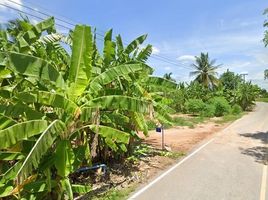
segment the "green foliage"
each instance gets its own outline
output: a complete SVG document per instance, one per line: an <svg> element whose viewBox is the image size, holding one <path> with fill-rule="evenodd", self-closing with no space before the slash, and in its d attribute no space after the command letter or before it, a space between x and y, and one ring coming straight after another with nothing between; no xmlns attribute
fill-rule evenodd
<svg viewBox="0 0 268 200"><path fill-rule="evenodd" d="M185 118L181 117L174 117L172 121L173 124L177 126L187 126L192 127L193 125L190 120L190 119Z"/></svg>
<svg viewBox="0 0 268 200"><path fill-rule="evenodd" d="M150 130L155 130L156 126L156 125L155 121L151 120L147 120L146 123L149 131Z"/></svg>
<svg viewBox="0 0 268 200"><path fill-rule="evenodd" d="M185 103L188 97L188 95L186 89L179 89L173 92L170 92L169 98L171 99L171 103L168 105L175 110L177 111L175 112L184 112L185 110Z"/></svg>
<svg viewBox="0 0 268 200"><path fill-rule="evenodd" d="M130 134L124 132L110 127L99 125L100 126L92 125L91 124L91 129L96 132L98 129L100 136L104 138L105 142L112 150L116 151L119 149L121 149L123 151L127 151L125 144L129 144Z"/></svg>
<svg viewBox="0 0 268 200"><path fill-rule="evenodd" d="M213 104L205 104L205 105L201 113L201 116L208 117L214 117L216 112L216 106Z"/></svg>
<svg viewBox="0 0 268 200"><path fill-rule="evenodd" d="M215 107L215 116L217 117L225 115L230 113L231 111L231 107L228 102L224 97L216 97L212 99L208 102L211 104Z"/></svg>
<svg viewBox="0 0 268 200"><path fill-rule="evenodd" d="M148 110L149 103L145 101L135 98L126 96L116 95L109 95L105 96L93 99L89 102L88 101L88 106L93 107L98 107L106 109L116 109L127 110L131 111L136 112L146 113Z"/></svg>
<svg viewBox="0 0 268 200"><path fill-rule="evenodd" d="M147 45L146 47L141 50L137 56L137 60L143 62L147 61L147 60L152 53L152 45Z"/></svg>
<svg viewBox="0 0 268 200"><path fill-rule="evenodd" d="M8 30L1 30L0 39L0 61L1 65L0 70L0 133L3 141L0 146L0 197L18 195L24 199L35 198L42 198L65 199L73 199L75 193L86 193L92 188L80 185L69 179L69 175L84 164L92 164L92 158L102 155L111 155L111 158L128 151L128 148L137 136L135 132L141 130L147 135L148 129L144 119L147 115L163 121L168 121L171 108L164 104L164 95L153 96L152 85L176 88L176 84L148 76L152 74L152 68L144 63L152 53L152 45L140 50L139 46L145 41L146 35L141 36L134 40L125 48L119 35L114 43L111 30L106 33L104 41L103 55L98 52L96 41L96 34L92 34L90 26L78 25L67 35L56 33L53 17L34 26L26 19L14 21ZM61 42L67 44L71 50L70 55ZM37 184L33 184L37 180Z"/></svg>
<svg viewBox="0 0 268 200"><path fill-rule="evenodd" d="M268 104L268 98L257 98L256 101L261 102L267 102Z"/></svg>
<svg viewBox="0 0 268 200"><path fill-rule="evenodd" d="M157 149L154 148L146 144L140 144L136 146L135 146L133 150L133 152L131 156L127 158L128 161L136 163L137 162L143 158L144 158L157 155L167 157L174 159L176 159L184 155L184 153L182 152L170 152Z"/></svg>
<svg viewBox="0 0 268 200"><path fill-rule="evenodd" d="M173 77L172 79L172 73L165 73L163 77L165 79L173 82L177 82L176 81Z"/></svg>
<svg viewBox="0 0 268 200"><path fill-rule="evenodd" d="M58 135L62 134L65 130L66 128L63 122L59 121L60 120L55 120L44 130L40 136L36 141L30 152L28 153L26 158L23 161L23 162L19 168L16 175L19 179L19 183L22 181L26 180L28 176L32 173L32 170L38 168L41 158L45 155L48 150L52 146Z"/></svg>
<svg viewBox="0 0 268 200"><path fill-rule="evenodd" d="M81 95L84 91L88 85L90 80L91 74L92 63L91 58L92 60L93 46L91 28L88 26L77 25L73 33L73 37L72 54L68 80L69 82L69 90L68 92L72 100L73 99L74 99Z"/></svg>
<svg viewBox="0 0 268 200"><path fill-rule="evenodd" d="M100 159L110 159L127 156L137 136L137 131L142 131L146 136L149 128L155 129L155 121L163 123L165 127L173 125L191 126L205 120L203 116L191 119L173 118L169 115L175 110L188 112L194 114L212 115L213 111L217 115L225 114L228 107L223 99L213 99L215 112L211 106L204 103L209 101L213 96L222 96L222 90L217 91L214 87L217 83L215 75L218 66L214 66L214 61L209 60L208 54L203 54L197 59L195 76L197 81L188 85L175 83L170 74L165 78L151 76L154 70L145 63L152 52L152 46L148 44L145 48L140 49L148 35L139 36L124 48L121 36L117 36L114 43L111 29L104 36L103 52L99 52L95 33L91 31L91 27L84 25L78 25L67 35L56 32L54 18L49 18L35 25L31 24L27 18L15 20L9 23L8 28L0 31L0 123L0 138L2 142L0 146L0 197L30 199L74 199L76 194L85 193L91 190L90 186L80 185L70 178L77 169L85 165L91 165L92 161ZM143 145L135 147L132 159L140 158L154 152L148 147ZM244 96L235 95L234 101L240 105L245 103ZM257 87L253 86L246 90L241 85L240 92L251 90L255 92ZM155 120L146 122L147 117Z"/></svg>
<svg viewBox="0 0 268 200"><path fill-rule="evenodd" d="M220 77L220 79L219 79L225 90L232 90L237 89L238 85L242 83L243 81L241 77L237 74L235 74L235 73L228 70L227 71L223 73Z"/></svg>
<svg viewBox="0 0 268 200"><path fill-rule="evenodd" d="M64 81L62 76L54 66L47 61L30 55L13 52L8 52L10 53L4 53L7 58L7 67L16 74L26 76L34 83L38 82L46 87L47 84L51 84L52 83L57 87L63 89L65 88L65 81Z"/></svg>
<svg viewBox="0 0 268 200"><path fill-rule="evenodd" d="M148 76L148 81L147 83L158 86L158 87L162 86L160 87L165 87L165 89L168 88L172 89L176 89L177 88L177 84L173 81L169 79L165 78L158 77L154 77L150 76L149 78Z"/></svg>
<svg viewBox="0 0 268 200"><path fill-rule="evenodd" d="M185 155L183 152L174 152L164 151L160 151L159 154L161 156L167 157L173 159L177 159Z"/></svg>
<svg viewBox="0 0 268 200"><path fill-rule="evenodd" d="M141 159L141 158L146 157L153 152L153 151L152 147L149 146L145 144L142 144L135 146L132 153L130 157L127 158L128 161L136 163L137 162Z"/></svg>
<svg viewBox="0 0 268 200"><path fill-rule="evenodd" d="M204 101L205 102L207 101L214 96L214 95L213 91L208 88L205 87L201 84L197 82L194 81L189 84L189 85L186 89L186 95L188 99L200 99Z"/></svg>
<svg viewBox="0 0 268 200"><path fill-rule="evenodd" d="M246 110L250 110L254 104L254 103L260 92L260 90L258 86L251 84L251 82L247 82L242 84L238 87L238 90L236 96L236 103L239 104L244 111Z"/></svg>
<svg viewBox="0 0 268 200"><path fill-rule="evenodd" d="M204 109L205 105L205 103L200 99L189 99L185 104L186 110L188 113L195 114L199 114Z"/></svg>
<svg viewBox="0 0 268 200"><path fill-rule="evenodd" d="M104 86L114 81L119 77L124 77L128 75L129 74L145 70L146 68L150 68L145 65L141 64L123 64L125 65L121 65L107 69L106 71L102 73L97 76L91 81L90 88L94 93L98 93L97 92L104 89Z"/></svg>
<svg viewBox="0 0 268 200"><path fill-rule="evenodd" d="M31 121L24 122L17 124L16 124L0 131L0 138L2 142L0 144L0 149L6 149L9 147L11 147L20 141L21 141L26 138L30 138L34 136L39 134L45 130L48 124L47 125L47 121L43 120L33 120Z"/></svg>
<svg viewBox="0 0 268 200"><path fill-rule="evenodd" d="M238 115L242 113L242 109L239 105L235 104L236 105L232 106L232 111L230 112L234 115Z"/></svg>
<svg viewBox="0 0 268 200"><path fill-rule="evenodd" d="M266 89L261 89L259 94L260 96L260 98L268 98L268 93Z"/></svg>
<svg viewBox="0 0 268 200"><path fill-rule="evenodd" d="M215 122L219 124L229 123L227 122L232 122L242 117L242 113L238 114L237 116L237 114L233 115L234 114L229 114L224 116L220 119Z"/></svg>
<svg viewBox="0 0 268 200"><path fill-rule="evenodd" d="M131 193L135 191L136 187L134 185L132 186L121 189L115 189L113 188L108 191L106 193L96 196L98 195L91 196L92 200L123 200L127 198Z"/></svg>
<svg viewBox="0 0 268 200"><path fill-rule="evenodd" d="M62 177L67 177L72 171L72 169L74 161L74 156L75 156L69 140L61 140L57 145L57 146L55 154L55 166L57 170L57 174Z"/></svg>

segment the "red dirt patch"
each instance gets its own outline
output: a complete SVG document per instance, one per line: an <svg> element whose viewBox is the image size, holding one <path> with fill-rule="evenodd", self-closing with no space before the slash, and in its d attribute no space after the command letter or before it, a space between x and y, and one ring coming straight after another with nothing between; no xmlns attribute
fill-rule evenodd
<svg viewBox="0 0 268 200"><path fill-rule="evenodd" d="M167 147L171 148L171 151L178 152L186 152L193 148L196 144L210 136L226 127L228 125L219 125L213 122L207 122L202 124L198 125L194 128L184 127L177 127L164 130L164 142ZM149 145L152 145L153 147L161 149L162 140L162 136L161 133L157 133L154 131L149 131L149 135L150 136L146 137L140 134L140 136L143 140L143 142Z"/></svg>

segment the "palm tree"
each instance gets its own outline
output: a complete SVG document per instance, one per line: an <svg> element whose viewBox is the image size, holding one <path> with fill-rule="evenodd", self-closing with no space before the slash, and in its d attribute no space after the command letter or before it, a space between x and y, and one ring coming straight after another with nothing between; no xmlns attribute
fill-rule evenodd
<svg viewBox="0 0 268 200"><path fill-rule="evenodd" d="M190 76L196 76L194 81L198 82L208 88L209 87L214 88L212 87L217 86L218 83L217 74L216 70L218 69L220 65L215 65L216 60L214 60L214 59L210 61L208 53L201 53L200 57L196 56L196 60L194 64L192 64L192 65L195 70L195 71L190 72Z"/></svg>
<svg viewBox="0 0 268 200"><path fill-rule="evenodd" d="M172 72L168 73L165 73L163 77L163 78L171 81L175 82L177 81L173 78L172 77Z"/></svg>

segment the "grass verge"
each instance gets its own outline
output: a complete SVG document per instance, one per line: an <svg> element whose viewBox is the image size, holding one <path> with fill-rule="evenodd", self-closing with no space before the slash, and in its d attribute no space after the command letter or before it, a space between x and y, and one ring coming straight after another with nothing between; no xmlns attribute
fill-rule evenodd
<svg viewBox="0 0 268 200"><path fill-rule="evenodd" d="M267 102L268 104L268 98L259 98L255 101L260 102Z"/></svg>
<svg viewBox="0 0 268 200"><path fill-rule="evenodd" d="M234 121L242 117L245 113L241 113L236 115L231 114L223 116L221 119L214 121L218 124L222 124Z"/></svg>
<svg viewBox="0 0 268 200"><path fill-rule="evenodd" d="M92 200L123 200L127 198L131 192L132 192L136 189L137 185L131 185L131 186L118 190L120 189L111 189L106 192L103 194L96 197L93 197Z"/></svg>
<svg viewBox="0 0 268 200"><path fill-rule="evenodd" d="M186 126L190 128L194 128L196 124L202 123L209 119L208 117L199 116L195 116L193 117L186 117L188 118L182 117L174 117L172 121L172 125L170 124L166 124L164 125L165 129L171 128L177 126ZM154 130L156 127L155 122L149 120L148 122L147 120L147 125L149 130Z"/></svg>

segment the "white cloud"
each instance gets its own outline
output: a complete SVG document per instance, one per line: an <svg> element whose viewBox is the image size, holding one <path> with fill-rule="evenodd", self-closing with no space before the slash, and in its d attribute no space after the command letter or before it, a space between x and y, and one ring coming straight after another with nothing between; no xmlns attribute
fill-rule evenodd
<svg viewBox="0 0 268 200"><path fill-rule="evenodd" d="M180 56L176 59L179 61L186 61L191 62L195 61L195 56L191 55L182 55L184 56Z"/></svg>
<svg viewBox="0 0 268 200"><path fill-rule="evenodd" d="M226 68L231 69L229 70L234 71L238 73L239 72L245 68L249 67L251 64L251 62L247 61L235 61L228 64L228 63L225 64Z"/></svg>
<svg viewBox="0 0 268 200"><path fill-rule="evenodd" d="M153 46L152 49L152 53L153 55L157 55L161 52L160 51L157 47Z"/></svg>
<svg viewBox="0 0 268 200"><path fill-rule="evenodd" d="M22 6L21 5L23 4L22 0L11 0L15 2L14 3L10 1L6 0L0 0L0 3L3 4L8 5L6 6L12 7L19 10L22 10ZM9 10L9 8L4 6L0 5L0 10L4 10L5 11Z"/></svg>
<svg viewBox="0 0 268 200"><path fill-rule="evenodd" d="M257 26L257 27L263 22L258 18L252 18L248 19L240 18L236 18L232 20L228 20L220 19L219 22L219 29L222 31L232 31L242 29L246 29L250 27L254 27Z"/></svg>
<svg viewBox="0 0 268 200"><path fill-rule="evenodd" d="M171 70L171 67L167 66L168 67L164 67L164 70L169 71Z"/></svg>

